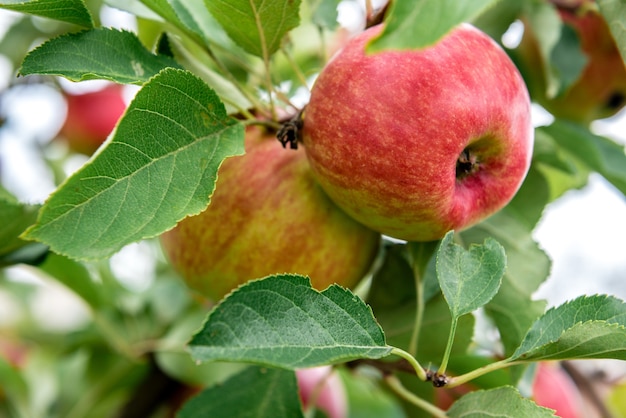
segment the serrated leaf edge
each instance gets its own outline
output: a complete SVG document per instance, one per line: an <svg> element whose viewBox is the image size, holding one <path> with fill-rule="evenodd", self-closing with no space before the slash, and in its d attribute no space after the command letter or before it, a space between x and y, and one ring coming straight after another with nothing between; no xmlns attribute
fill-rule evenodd
<svg viewBox="0 0 626 418"><path fill-rule="evenodd" d="M585 295L569 300L560 305L556 306L550 308L533 323L517 348L510 358L512 360L523 360L528 357L530 353L538 351L546 347L559 341L564 334L573 328L588 323L592 323L596 322L601 323L606 323L608 325L621 327L626 329L626 324L621 324L617 322L610 322L606 319L603 320L593 319L586 321L578 321L562 331L557 338L545 343L540 346L535 347L529 351L522 353L519 352L535 327L541 320L556 311L561 309L565 309L572 304L584 299L591 300L600 300L605 301L610 299L621 302L626 308L626 302L612 295L600 294L589 296Z"/></svg>

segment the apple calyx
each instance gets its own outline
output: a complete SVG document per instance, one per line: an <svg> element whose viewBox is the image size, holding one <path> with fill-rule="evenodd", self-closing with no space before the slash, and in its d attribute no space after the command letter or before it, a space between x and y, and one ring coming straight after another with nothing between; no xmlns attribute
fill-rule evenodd
<svg viewBox="0 0 626 418"><path fill-rule="evenodd" d="M283 122L281 127L276 134L276 137L285 149L288 144L290 149L297 150L298 146L298 142L301 142L302 131L304 122L302 118L305 107L304 107L296 113L293 117Z"/></svg>
<svg viewBox="0 0 626 418"><path fill-rule="evenodd" d="M480 164L477 155L469 149L465 148L460 154L456 164L456 176L457 180L461 180L475 173L480 169Z"/></svg>

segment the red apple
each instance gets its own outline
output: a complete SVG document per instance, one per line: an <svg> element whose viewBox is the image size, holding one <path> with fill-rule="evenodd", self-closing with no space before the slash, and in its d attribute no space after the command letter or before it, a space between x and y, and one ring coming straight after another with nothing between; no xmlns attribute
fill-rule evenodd
<svg viewBox="0 0 626 418"><path fill-rule="evenodd" d="M328 366L322 366L313 368L303 369L296 370L296 374L301 401L305 410L311 407L311 404L319 410L325 412L328 418L344 418L348 416L347 409L347 399L344 387L340 377L337 373L333 372L332 367Z"/></svg>
<svg viewBox="0 0 626 418"><path fill-rule="evenodd" d="M226 159L220 168L216 189L207 210L198 215L184 219L172 230L162 235L162 245L171 263L191 287L213 300L218 300L235 287L252 279L283 273L296 273L309 276L314 287L321 290L334 282L351 288L367 273L379 247L380 236L352 219L335 206L314 181L304 151L284 150L273 135L264 132L259 128L249 128L245 138L246 155Z"/></svg>
<svg viewBox="0 0 626 418"><path fill-rule="evenodd" d="M532 388L533 398L538 405L555 410L558 417L565 418L580 418L583 416L581 398L580 392L567 373L556 363L541 362L537 364L537 370L534 382Z"/></svg>
<svg viewBox="0 0 626 418"><path fill-rule="evenodd" d="M370 54L365 52L366 44L381 31L381 27L373 27L351 40L321 72L312 89L310 101L304 113L303 142L316 179L332 199L350 215L363 224L388 236L411 241L439 240L447 231L467 228L502 208L516 193L529 168L533 139L528 92L519 72L503 50L488 36L468 24L463 24L452 31L436 44L423 50L393 51Z"/></svg>
<svg viewBox="0 0 626 418"><path fill-rule="evenodd" d="M62 137L67 141L69 146L73 151L91 155L107 138L126 109L126 104L123 98L121 85L112 84L102 89L92 92L77 94L65 93L67 105L67 116L60 132Z"/></svg>
<svg viewBox="0 0 626 418"><path fill-rule="evenodd" d="M606 22L595 6L593 1L586 0L566 4L562 2L552 1L558 6L557 10L564 24L572 28L578 34L581 50L588 60L579 77L562 92L553 97L547 94L547 83L542 59L539 50L539 42L534 29L525 20L525 30L520 44L516 51L520 65L526 75L533 98L556 117L584 123L588 123L594 120L612 116L626 105L626 67Z"/></svg>

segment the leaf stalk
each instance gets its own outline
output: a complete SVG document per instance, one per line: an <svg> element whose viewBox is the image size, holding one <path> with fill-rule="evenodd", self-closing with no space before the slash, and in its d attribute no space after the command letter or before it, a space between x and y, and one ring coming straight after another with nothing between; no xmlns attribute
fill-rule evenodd
<svg viewBox="0 0 626 418"><path fill-rule="evenodd" d="M420 380L425 381L428 379L425 369L421 366L414 356L407 352L401 349L396 347L392 347L392 350L390 354L396 355L404 359L412 366L416 373L416 374Z"/></svg>

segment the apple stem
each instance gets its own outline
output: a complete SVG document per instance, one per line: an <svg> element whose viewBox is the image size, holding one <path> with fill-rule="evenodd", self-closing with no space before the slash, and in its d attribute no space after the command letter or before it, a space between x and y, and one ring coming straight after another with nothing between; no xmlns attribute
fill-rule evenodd
<svg viewBox="0 0 626 418"><path fill-rule="evenodd" d="M290 66L298 79L307 90L310 91L306 78L304 74L291 53L286 47L282 47L281 50L287 59Z"/></svg>
<svg viewBox="0 0 626 418"><path fill-rule="evenodd" d="M246 99L252 104L254 108L259 109L263 109L263 107L255 94L253 94L239 82L236 77L232 74L226 66L218 57L210 47L204 46L203 50L220 71L220 74L224 75L235 87L239 92L243 94ZM223 99L220 95L220 100L224 100ZM239 109L239 105L235 107Z"/></svg>
<svg viewBox="0 0 626 418"><path fill-rule="evenodd" d="M446 418L447 416L446 412L416 395L405 388L397 377L393 375L389 375L384 378L386 382L392 390L405 400L427 412L432 416L438 418Z"/></svg>

